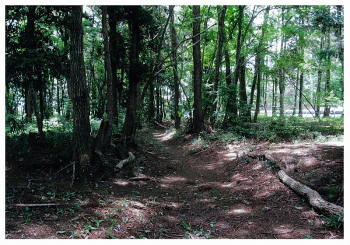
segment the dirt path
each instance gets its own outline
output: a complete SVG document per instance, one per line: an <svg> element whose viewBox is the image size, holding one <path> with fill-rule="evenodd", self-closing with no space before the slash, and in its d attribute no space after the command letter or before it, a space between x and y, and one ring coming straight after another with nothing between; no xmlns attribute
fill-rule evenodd
<svg viewBox="0 0 350 245"><path fill-rule="evenodd" d="M228 239L241 238L267 239L290 238L300 239L307 238L343 238L343 232L326 225L326 221L319 216L305 201L281 183L266 161L248 157L249 154L272 156L276 161L280 160L290 167L296 169L294 177L308 179L312 184L319 185L322 176L322 186L328 186L342 178L342 146L316 145L273 145L266 143L240 142L232 142L224 148L217 142L200 151L193 151L193 138L174 137L174 131L161 129L153 132L143 132L142 150L135 153L138 163L134 169L136 178L118 176L91 184L89 188L61 189L60 200L68 200L73 204L79 203L80 207L18 210L9 212L6 217L6 238L164 238L180 239L189 238L224 238ZM50 194L48 187L41 186L41 199ZM93 204L82 207L83 202ZM66 197L71 192L70 200ZM327 149L332 153L327 155Z"/></svg>
<svg viewBox="0 0 350 245"><path fill-rule="evenodd" d="M190 155L191 141L183 143L181 139L172 140L173 131L159 131L153 134L157 141L154 151L158 153L156 162L157 168L148 167L151 169L157 169L161 176L157 178L161 193L154 193L159 201L167 204L166 214L177 223L184 222L194 230L195 229L210 233L212 238L305 238L309 237L318 238L341 238L342 234L327 229L323 226L325 222L313 211L311 207L280 182L276 174L269 170L263 161L248 159L243 156L247 149L251 149L252 145L234 145L239 150L226 149L213 145L207 149ZM267 154L268 145L256 145L256 154ZM274 154L274 158L282 157L275 154L274 149L269 149L268 154ZM289 152L284 152L290 157ZM297 167L302 168L301 163Z"/></svg>

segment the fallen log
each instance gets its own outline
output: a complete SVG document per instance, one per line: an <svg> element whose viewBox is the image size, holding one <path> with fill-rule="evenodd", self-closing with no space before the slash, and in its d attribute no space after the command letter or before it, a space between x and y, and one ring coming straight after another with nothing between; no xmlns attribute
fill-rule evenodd
<svg viewBox="0 0 350 245"><path fill-rule="evenodd" d="M313 207L320 212L327 215L332 216L338 216L342 217L342 222L343 220L344 208L342 207L326 201L322 198L318 192L304 185L290 177L282 170L278 171L278 175L282 182L283 183L290 188L300 195L307 198L312 207Z"/></svg>
<svg viewBox="0 0 350 245"><path fill-rule="evenodd" d="M114 171L118 172L127 164L135 159L135 157L132 152L128 152L129 156L129 157L125 159L120 161L114 168Z"/></svg>

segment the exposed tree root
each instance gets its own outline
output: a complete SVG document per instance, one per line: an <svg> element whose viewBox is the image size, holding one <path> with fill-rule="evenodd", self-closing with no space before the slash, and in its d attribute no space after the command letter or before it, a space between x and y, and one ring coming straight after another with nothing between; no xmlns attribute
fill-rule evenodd
<svg viewBox="0 0 350 245"><path fill-rule="evenodd" d="M342 207L326 201L322 198L318 192L304 185L290 177L282 170L278 171L278 175L283 183L290 188L296 192L300 195L307 198L308 199L310 204L318 211L327 215L334 216L339 216L343 217L344 212L344 208Z"/></svg>

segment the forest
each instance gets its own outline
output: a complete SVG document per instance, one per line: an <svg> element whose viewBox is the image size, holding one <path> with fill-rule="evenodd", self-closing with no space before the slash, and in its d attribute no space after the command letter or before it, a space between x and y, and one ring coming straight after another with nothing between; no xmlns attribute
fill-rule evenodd
<svg viewBox="0 0 350 245"><path fill-rule="evenodd" d="M301 239L344 239L344 5L198 5L66 6L6 5L5 10L5 151L6 155L5 178L5 239L97 239Z"/></svg>

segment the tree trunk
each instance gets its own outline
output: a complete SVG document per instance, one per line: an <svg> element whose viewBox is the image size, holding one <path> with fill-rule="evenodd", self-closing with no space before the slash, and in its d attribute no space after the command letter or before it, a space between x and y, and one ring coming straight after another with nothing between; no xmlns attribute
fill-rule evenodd
<svg viewBox="0 0 350 245"><path fill-rule="evenodd" d="M100 136L95 139L100 141L95 143L95 147L99 147L94 150L100 150L105 148L110 143L112 132L114 113L114 103L115 103L113 95L113 90L115 87L113 82L113 78L111 62L109 42L108 38L107 21L107 7L102 5L102 29L104 42L105 68L107 72L107 100L108 98L107 107L107 122L101 123L99 133L103 133L105 135L97 135Z"/></svg>
<svg viewBox="0 0 350 245"><path fill-rule="evenodd" d="M222 49L225 35L224 30L224 24L227 7L228 6L224 5L219 13L218 20L218 24L217 45L217 53L215 61L214 79L213 84L214 82L212 100L213 102L210 114L211 122L213 126L215 124L216 118L217 100L217 95L219 80L220 71L222 59Z"/></svg>
<svg viewBox="0 0 350 245"><path fill-rule="evenodd" d="M329 117L330 115L330 103L329 99L330 93L330 73L331 59L330 54L327 54L327 65L326 74L325 91L325 102L324 117ZM330 34L328 30L327 39L327 49L330 50Z"/></svg>
<svg viewBox="0 0 350 245"><path fill-rule="evenodd" d="M37 119L37 123L39 134L42 141L44 138L43 125L44 113L45 109L44 92L44 86L42 76L42 74L40 70L38 73L39 95L39 100L40 112L39 110L36 114Z"/></svg>
<svg viewBox="0 0 350 245"><path fill-rule="evenodd" d="M264 91L264 96L263 94L264 102L264 110L265 116L269 115L267 113L267 92L268 78L268 74L265 74L266 78L265 76Z"/></svg>
<svg viewBox="0 0 350 245"><path fill-rule="evenodd" d="M261 65L261 61L264 61L264 55L262 55L262 47L264 47L264 38L266 26L266 24L270 9L270 6L267 6L267 7L264 14L264 19L262 27L262 31L257 50L256 58L255 63L256 61L255 67L255 71L253 84L251 90L250 100L249 107L249 117L251 113L252 102L253 103L255 84L256 79L257 81L257 88L256 107L253 121L257 123L257 117L259 113L260 109L260 103L261 75L262 77L261 70L262 72Z"/></svg>
<svg viewBox="0 0 350 245"><path fill-rule="evenodd" d="M33 87L34 71L34 65L29 63L27 68L26 66L26 76L27 84L26 91L26 101L25 99L26 105L25 104L26 112L26 121L31 122L32 122L32 115L34 111L34 106L35 100L33 102L33 95L34 91ZM28 9L27 19L27 23L25 29L25 34L27 38L27 42L25 44L26 50L27 52L33 49L35 49L36 45L35 40L35 20L36 16L35 14L36 6L29 6ZM35 98L35 94L34 97Z"/></svg>
<svg viewBox="0 0 350 245"><path fill-rule="evenodd" d="M26 121L28 122L32 122L33 105L32 98L32 90L30 85L26 88L25 89L25 103Z"/></svg>
<svg viewBox="0 0 350 245"><path fill-rule="evenodd" d="M174 115L175 127L176 129L180 129L180 125L179 106L179 96L180 98L179 91L179 83L177 67L177 37L175 28L174 24L174 6L170 4L169 8L170 22L170 34L172 50L172 60L173 60L172 64L173 68L174 88Z"/></svg>
<svg viewBox="0 0 350 245"><path fill-rule="evenodd" d="M137 125L137 113L138 91L138 84L140 81L140 72L134 72L139 70L139 58L141 37L140 35L141 33L139 19L139 14L141 6L130 6L130 16L128 20L129 29L130 35L130 42L131 44L129 52L129 85L127 102L125 119L123 127L123 132L126 142L126 144L132 147L136 147L135 137Z"/></svg>
<svg viewBox="0 0 350 245"><path fill-rule="evenodd" d="M304 69L302 66L301 68L299 88L299 111L298 115L299 117L303 117L303 100L304 76ZM301 57L304 61L304 35L302 31L299 35L299 37L301 45ZM304 18L302 14L301 17L301 26L304 27Z"/></svg>
<svg viewBox="0 0 350 245"><path fill-rule="evenodd" d="M156 92L156 121L160 123L162 122L161 109L161 93L159 85L157 83Z"/></svg>
<svg viewBox="0 0 350 245"><path fill-rule="evenodd" d="M57 99L56 103L57 104L56 106L56 110L58 114L61 114L60 98L60 79L55 80L57 81L56 90L56 97L57 95L56 99L57 97L56 101Z"/></svg>
<svg viewBox="0 0 350 245"><path fill-rule="evenodd" d="M117 16L115 12L115 10L116 6L107 6L108 18L109 25L110 31L110 37L109 41L110 53L111 71L112 75L112 86L113 108L113 124L119 125L118 124L118 119L119 117L118 112L119 100L120 94L118 94L118 82L117 69L120 68L120 63L118 55L120 55L120 53L118 49L118 45L120 45L120 40L118 39L117 28L116 30L117 20Z"/></svg>
<svg viewBox="0 0 350 245"><path fill-rule="evenodd" d="M195 133L199 133L204 130L204 118L202 104L202 67L201 62L200 39L200 6L194 4L193 9L193 35L192 39L193 43L193 62L194 66L193 71L194 82L193 83L194 99L194 103L193 105L194 109L194 113L193 130Z"/></svg>
<svg viewBox="0 0 350 245"><path fill-rule="evenodd" d="M336 32L338 51L339 60L340 60L342 66L342 70L344 73L344 51L342 37L342 30L343 24L340 20L342 19L342 16L341 15L343 6L341 5L337 5L337 25Z"/></svg>
<svg viewBox="0 0 350 245"><path fill-rule="evenodd" d="M280 64L279 71L279 89L280 95L279 97L280 107L279 109L280 117L284 117L284 97L285 89L284 74L284 70L282 66ZM280 56L284 53L284 35L282 32L281 37ZM281 18L282 27L284 24L284 11L285 7L283 5L282 7L282 15L281 13L282 19Z"/></svg>
<svg viewBox="0 0 350 245"><path fill-rule="evenodd" d="M303 87L304 81L304 72L302 71L300 75L299 90L299 110L298 115L299 117L303 117L303 98L302 100L303 94L303 89L304 85Z"/></svg>
<svg viewBox="0 0 350 245"><path fill-rule="evenodd" d="M273 81L272 96L272 115L274 116L276 113L276 106L277 108L276 103L277 105L276 100L276 95L277 91L276 93L277 87L276 89L277 85L277 80L273 78L273 79L272 83Z"/></svg>
<svg viewBox="0 0 350 245"><path fill-rule="evenodd" d="M154 105L154 85L153 81L150 81L149 93L149 97L148 114L147 121L150 122L152 122L154 119L155 114Z"/></svg>
<svg viewBox="0 0 350 245"><path fill-rule="evenodd" d="M261 68L261 63L259 60L259 66L257 82L257 92L256 101L256 105L253 121L255 123L257 122L257 118L260 111L260 104L261 94L260 96L261 90L261 75L262 77Z"/></svg>
<svg viewBox="0 0 350 245"><path fill-rule="evenodd" d="M239 75L240 73L239 82L239 112L240 118L241 120L246 122L251 120L250 110L248 110L248 105L246 89L245 72L246 69L245 64L245 57L242 56L239 61L240 65L240 70Z"/></svg>
<svg viewBox="0 0 350 245"><path fill-rule="evenodd" d="M69 89L73 108L73 137L72 141L73 155L73 160L79 163L78 168L84 170L90 167L91 148L90 133L91 130L89 116L90 112L89 103L89 95L86 80L83 49L83 36L82 17L83 11L82 6L72 6L70 26L70 72L71 72L69 81L70 83Z"/></svg>
<svg viewBox="0 0 350 245"><path fill-rule="evenodd" d="M238 117L237 98L237 87L239 76L240 68L239 59L240 61L241 45L242 27L244 11L244 6L240 5L239 6L239 13L237 22L238 26L237 42L236 47L236 62L233 80L231 87L229 88L230 94L226 107L227 121L232 122L234 118Z"/></svg>
<svg viewBox="0 0 350 245"><path fill-rule="evenodd" d="M255 56L254 74L253 81L251 87L250 98L249 103L250 107L252 106L253 102L254 96L257 80L259 70L260 60L258 55Z"/></svg>
<svg viewBox="0 0 350 245"><path fill-rule="evenodd" d="M43 121L41 119L40 113L38 109L37 104L36 95L33 87L33 83L31 83L30 86L31 93L30 91L31 98L31 102L33 107L33 109L36 119L38 131L41 141L44 137L43 128Z"/></svg>
<svg viewBox="0 0 350 245"><path fill-rule="evenodd" d="M315 101L316 106L315 117L319 118L320 116L320 110L321 94L321 88L322 74L322 70L318 70L318 78L317 82L316 99L316 103Z"/></svg>
<svg viewBox="0 0 350 245"><path fill-rule="evenodd" d="M331 216L343 217L344 213L344 208L326 201L320 196L318 192L304 185L288 176L283 170L279 170L278 174L280 178L283 183L303 197L306 197L309 201L312 207L324 214Z"/></svg>

